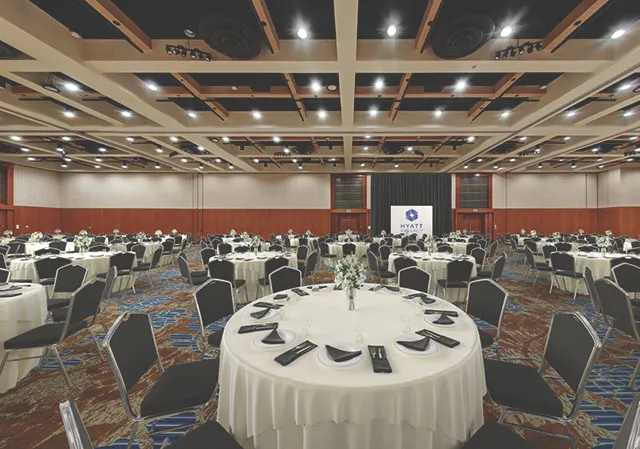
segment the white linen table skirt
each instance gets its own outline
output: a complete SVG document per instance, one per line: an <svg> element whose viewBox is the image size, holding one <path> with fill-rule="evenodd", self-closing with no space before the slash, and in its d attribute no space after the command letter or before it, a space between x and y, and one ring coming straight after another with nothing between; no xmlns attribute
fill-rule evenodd
<svg viewBox="0 0 640 449"><path fill-rule="evenodd" d="M143 258L142 263L151 263L153 256L154 252L158 249L162 249L162 244L155 242L143 242L138 244L145 246L145 252ZM111 247L111 251L116 252L126 252L126 244L113 244L109 246Z"/></svg>
<svg viewBox="0 0 640 449"><path fill-rule="evenodd" d="M38 250L45 248L49 248L49 242L26 242L25 245L25 251L27 255L32 255ZM66 245L65 252L73 252L75 248L73 242L67 242Z"/></svg>
<svg viewBox="0 0 640 449"><path fill-rule="evenodd" d="M22 294L18 296L6 298L0 298L0 361L4 356L4 342L18 335L45 324L47 319L47 298L44 286L32 284L19 290ZM38 366L40 359L32 359L6 363L0 378L0 394L12 388L34 368ZM14 357L29 357L41 355L43 351L39 349L18 351Z"/></svg>
<svg viewBox="0 0 640 449"><path fill-rule="evenodd" d="M328 244L329 248L329 253L337 256L337 260L343 258L343 245L346 243L331 243L333 244ZM367 255L367 250L370 244L366 243L354 242L355 248L355 253L357 257L363 257Z"/></svg>
<svg viewBox="0 0 640 449"><path fill-rule="evenodd" d="M400 238L393 238L393 247L400 247L402 243L402 239ZM375 237L373 238L374 242L378 243L382 245L381 241L385 239L381 237Z"/></svg>
<svg viewBox="0 0 640 449"><path fill-rule="evenodd" d="M475 323L462 311L440 299L433 307L459 311L457 326L445 330L425 321L421 308L416 303L402 299L402 295L384 290L372 292L366 284L356 295L356 311L348 311L345 293L329 287L302 298L292 293L284 308L286 315L267 320L279 322L279 329L293 331L296 336L288 347L277 350L262 350L253 344L267 333L237 334L238 327L254 322L248 315L257 308L248 306L235 313L226 326L221 346L220 385L218 420L244 448L275 449L458 449L483 423L482 399L486 391L481 347ZM321 363L318 356L324 345L339 342L355 342L356 327L362 327L363 342L359 345L366 354L366 344L384 344L393 372L389 374L373 373L368 353L357 365L348 368L332 369ZM461 342L455 349L437 346L437 352L430 356L411 356L397 350L392 343L397 336L425 328L441 332ZM274 357L306 339L318 344L317 348L285 367L275 362ZM308 325L308 336L303 335L303 327Z"/></svg>
<svg viewBox="0 0 640 449"><path fill-rule="evenodd" d="M611 272L610 263L611 259L629 255L625 254L620 254L606 253L604 256L600 253L574 253L575 261L575 269L577 272L584 273L584 268L589 267L592 271L594 280L600 279L606 276L612 276ZM575 289L576 280L572 278L558 276L558 280L560 289L573 293ZM588 295L588 291L586 287L585 282L581 280L578 286L578 294L584 295Z"/></svg>

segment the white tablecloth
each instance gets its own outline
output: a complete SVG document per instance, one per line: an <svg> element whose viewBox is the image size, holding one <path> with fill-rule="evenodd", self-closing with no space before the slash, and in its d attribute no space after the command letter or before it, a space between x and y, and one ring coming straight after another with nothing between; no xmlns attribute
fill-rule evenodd
<svg viewBox="0 0 640 449"><path fill-rule="evenodd" d="M634 239L626 239L623 246L623 249L625 252L631 249L632 249L632 242L637 241Z"/></svg>
<svg viewBox="0 0 640 449"><path fill-rule="evenodd" d="M60 256L71 259L73 264L84 266L87 270L86 282L100 273L106 273L110 265L110 256L115 253L103 252L85 252L84 254L76 253L71 253ZM11 279L27 279L36 280L35 263L36 258L30 258L28 259L16 259L11 262L10 268L10 273ZM123 278L121 277L116 279L113 291L117 292L131 288L132 282L129 278ZM136 266L136 260L133 265Z"/></svg>
<svg viewBox="0 0 640 449"><path fill-rule="evenodd" d="M429 273L431 277L430 284L430 293L435 295L438 280L442 279L446 279L446 267L448 262L460 258L462 255L451 255L446 253L410 252L406 252L402 255L416 260L418 267ZM447 292L445 298L462 298L464 292L458 292L458 289L449 288ZM394 260L399 257L396 253L389 255L389 270L395 272ZM477 275L477 271L474 257L469 256L465 256L466 259L474 263L471 276L472 278Z"/></svg>
<svg viewBox="0 0 640 449"><path fill-rule="evenodd" d="M140 242L141 245L145 246L145 252L143 258L142 263L151 263L153 256L154 252L158 249L162 249L162 245L157 242ZM112 244L110 249L114 252L126 252L126 244Z"/></svg>
<svg viewBox="0 0 640 449"><path fill-rule="evenodd" d="M343 258L343 245L346 243L333 243L328 245L330 254L335 254L339 260L340 259ZM359 257L366 256L369 245L368 243L354 242L355 248L355 254Z"/></svg>
<svg viewBox="0 0 640 449"><path fill-rule="evenodd" d="M393 238L393 247L400 247L402 242L402 239L400 238ZM379 237L375 237L373 238L374 242L381 244L381 241L385 239L386 238Z"/></svg>
<svg viewBox="0 0 640 449"><path fill-rule="evenodd" d="M297 238L292 238L291 237L290 242L291 247L298 247L299 245L299 239ZM307 247L312 248L313 243L311 242L316 241L319 239L316 237L309 237L308 239L307 237L308 243ZM284 238L283 240L282 239L284 245Z"/></svg>
<svg viewBox="0 0 640 449"><path fill-rule="evenodd" d="M621 254L607 253L603 255L600 253L573 253L575 260L575 268L576 272L584 273L584 269L588 267L592 270L593 276L595 280L600 279L606 276L611 276L610 261L615 258L625 256L627 254ZM558 277L560 288L572 293L574 292L576 280L568 277ZM578 293L584 295L588 295L588 291L584 282L580 280L578 287Z"/></svg>
<svg viewBox="0 0 640 449"><path fill-rule="evenodd" d="M237 334L239 326L249 323L248 314L259 309L249 306L236 313L226 325L221 347L220 390L218 421L229 430L245 449L451 449L460 447L483 423L482 398L486 392L481 346L475 324L466 314L445 301L438 301L433 307L459 310L459 325L445 330L425 322L422 310L401 299L401 294L386 291L370 292L368 284L356 294L356 311L348 311L345 293L326 288L301 299L293 293L285 308L285 317L276 318L280 329L294 331L296 337L289 347L308 338L319 347L284 368L272 359L286 350L264 351L253 346L253 342L267 333ZM364 353L368 344L384 345L393 371L389 374L373 374L368 354L355 366L345 369L332 369L321 364L317 357L327 343L356 342L356 330L361 327ZM428 357L416 357L399 352L392 343L395 338L427 327L459 340L462 344L452 349L439 346L436 354ZM303 327L309 325L309 337L303 337Z"/></svg>
<svg viewBox="0 0 640 449"><path fill-rule="evenodd" d="M26 242L25 245L25 250L27 255L32 255L38 250L45 248L49 248L49 242L41 242L37 243L33 242ZM65 252L73 252L75 248L73 242L67 242L66 245Z"/></svg>
<svg viewBox="0 0 640 449"><path fill-rule="evenodd" d="M257 299L256 292L259 279L265 277L265 263L269 258L280 257L285 257L288 261L288 265L297 269L297 259L296 254L292 253L266 252L260 252L257 256L252 252L248 253L232 253L225 258L231 261L235 267L235 279L245 279L249 301ZM239 302L246 302L242 288L236 299ZM214 256L210 261L216 259Z"/></svg>
<svg viewBox="0 0 640 449"><path fill-rule="evenodd" d="M47 315L47 299L44 287L33 283L28 287L21 289L22 295L8 298L0 298L0 359L4 357L3 344L7 340L46 323ZM18 381L27 375L31 369L37 367L40 359L33 359L14 362L7 362L0 377L0 394L14 387ZM42 350L27 350L16 353L15 357L28 357L42 354Z"/></svg>

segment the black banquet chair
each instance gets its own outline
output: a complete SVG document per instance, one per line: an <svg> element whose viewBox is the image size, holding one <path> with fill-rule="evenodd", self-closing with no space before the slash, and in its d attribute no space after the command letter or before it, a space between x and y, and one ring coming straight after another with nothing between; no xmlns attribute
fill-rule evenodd
<svg viewBox="0 0 640 449"><path fill-rule="evenodd" d="M446 278L437 280L437 286L446 294L446 290L451 289L457 289L459 294L459 289L466 289L470 281L474 266L474 262L467 260L452 260L446 264Z"/></svg>
<svg viewBox="0 0 640 449"><path fill-rule="evenodd" d="M88 269L79 265L74 265L68 264L59 268L56 272L52 293L49 297L47 305L48 310L52 311L59 308L68 306L73 293L77 290L84 284Z"/></svg>
<svg viewBox="0 0 640 449"><path fill-rule="evenodd" d="M235 313L235 304L233 294L233 287L229 281L217 279L210 279L195 290L193 294L200 327L200 333L197 337L197 341L202 344L201 350L204 356L207 352L207 346L219 349L223 333L223 329L217 330L211 333L207 334L206 328L210 325L222 319Z"/></svg>
<svg viewBox="0 0 640 449"><path fill-rule="evenodd" d="M558 280L558 276L565 278L575 279L575 286L573 298L575 300L577 293L579 281L584 281L583 275L575 270L575 257L571 254L560 252L553 252L550 256L552 271L552 280L549 292L551 294L554 282L559 286ZM564 282L565 288L566 290L566 282Z"/></svg>
<svg viewBox="0 0 640 449"><path fill-rule="evenodd" d="M213 259L208 263L209 277L213 279L220 279L229 281L237 293L242 287L244 290L246 302L249 302L247 286L245 279L237 279L235 276L235 265L230 260L219 260Z"/></svg>
<svg viewBox="0 0 640 449"><path fill-rule="evenodd" d="M283 257L277 257L266 260L264 264L265 278L259 278L256 287L256 298L260 298L259 291L260 291L264 294L265 289L270 286L270 274L281 267L288 266L288 260Z"/></svg>
<svg viewBox="0 0 640 449"><path fill-rule="evenodd" d="M503 424L507 415L518 414L561 424L566 430L566 435L553 433L539 428L533 429L538 432L569 439L574 449L576 445L569 424L577 418L588 378L601 349L601 343L595 331L583 315L575 312L555 314L552 318L542 359L538 370L528 365L506 362L500 360L488 359L484 360L487 389L492 400L503 408L498 423ZM568 414L564 411L563 403L545 380L544 373L547 366L551 366L562 380L570 387L574 394L572 406ZM525 429L532 428L521 424L509 423L508 425Z"/></svg>
<svg viewBox="0 0 640 449"><path fill-rule="evenodd" d="M116 267L117 271L116 279L121 278L129 278L131 282L131 288L133 293L135 294L135 278L133 274L133 268L136 261L136 254L132 252L120 252L122 253L117 253L110 256L110 267ZM97 278L105 279L108 273L98 273Z"/></svg>
<svg viewBox="0 0 640 449"><path fill-rule="evenodd" d="M190 284L195 286L203 284L207 279L207 270L191 270L185 254L183 253L179 253L177 259L179 269L181 277L186 280Z"/></svg>
<svg viewBox="0 0 640 449"><path fill-rule="evenodd" d="M405 268L415 266L417 266L417 262L414 259L402 256L401 256L394 259L393 263L395 271L395 273L398 273Z"/></svg>
<svg viewBox="0 0 640 449"><path fill-rule="evenodd" d="M505 252L501 252L503 253L495 260L494 264L491 269L483 270L479 270L477 273L477 278L488 278L492 279L497 282L502 276L507 256Z"/></svg>
<svg viewBox="0 0 640 449"><path fill-rule="evenodd" d="M287 266L283 266L272 272L269 276L272 292L273 294L283 291L302 286L302 272L298 269Z"/></svg>
<svg viewBox="0 0 640 449"><path fill-rule="evenodd" d="M415 266L409 266L402 269L397 272L398 280L398 286L402 288L406 288L418 291L427 294L429 293L430 283L431 277L429 273Z"/></svg>
<svg viewBox="0 0 640 449"><path fill-rule="evenodd" d="M49 248L53 248L58 250L61 252L65 252L66 250L67 242L60 240L56 240L49 242Z"/></svg>
<svg viewBox="0 0 640 449"><path fill-rule="evenodd" d="M482 348L495 348L498 344L500 336L501 325L505 307L509 296L507 291L497 283L491 279L478 279L470 282L467 290L466 311L467 313L492 326L495 330L495 336L491 333L486 331L483 327L478 326L478 330Z"/></svg>
<svg viewBox="0 0 640 449"><path fill-rule="evenodd" d="M618 265L617 265L611 269L613 279L621 288L629 294L634 296L638 293L640 293L640 267L629 263L623 263Z"/></svg>
<svg viewBox="0 0 640 449"><path fill-rule="evenodd" d="M138 432L147 432L149 436L169 430L163 427L159 430L147 431L147 423L190 411L195 413L200 423L204 421L202 410L212 398L217 384L219 364L219 359L208 359L195 362L173 365L165 369L161 361L150 318L147 314L125 313L119 316L107 334L104 343L110 366L115 378L126 413L133 422L133 428L129 438L129 448L135 440ZM159 371L160 376L143 397L136 412L129 394L154 364Z"/></svg>
<svg viewBox="0 0 640 449"><path fill-rule="evenodd" d="M57 270L62 267L71 264L71 260L66 258L52 256L39 259L34 262L37 279L37 283L46 286L54 285Z"/></svg>

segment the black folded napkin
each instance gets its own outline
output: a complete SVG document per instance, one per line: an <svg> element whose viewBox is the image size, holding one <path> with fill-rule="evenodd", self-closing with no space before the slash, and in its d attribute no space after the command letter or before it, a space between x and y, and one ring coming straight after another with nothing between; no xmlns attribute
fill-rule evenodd
<svg viewBox="0 0 640 449"><path fill-rule="evenodd" d="M280 335L277 329L274 329L264 338L261 341L266 344L274 344L272 345L280 344L284 344L285 342L283 338Z"/></svg>
<svg viewBox="0 0 640 449"><path fill-rule="evenodd" d="M340 288L337 284L335 285L334 286L333 290L342 290L341 286Z"/></svg>
<svg viewBox="0 0 640 449"><path fill-rule="evenodd" d="M340 363L345 362L361 355L363 351L345 351L329 345L325 345L328 354L333 361Z"/></svg>
<svg viewBox="0 0 640 449"><path fill-rule="evenodd" d="M425 351L428 347L431 339L429 337L425 337L419 340L413 341L397 341L398 344L415 351L421 351L421 352Z"/></svg>
<svg viewBox="0 0 640 449"><path fill-rule="evenodd" d="M291 290L291 291L295 293L299 296L307 296L310 294L299 288L295 288Z"/></svg>
<svg viewBox="0 0 640 449"><path fill-rule="evenodd" d="M392 286L386 285L383 287L393 292L399 292L400 290L400 288L396 286Z"/></svg>
<svg viewBox="0 0 640 449"><path fill-rule="evenodd" d="M447 347L452 348L460 345L460 342L456 340L438 333L432 331L427 329L423 329L416 332L416 334L429 337L433 340Z"/></svg>
<svg viewBox="0 0 640 449"><path fill-rule="evenodd" d="M434 324L445 325L449 325L454 324L454 322L450 317L443 313L437 320L433 321Z"/></svg>
<svg viewBox="0 0 640 449"><path fill-rule="evenodd" d="M319 289L323 289L327 287L326 285L321 285L319 286L307 286L307 289L311 289L311 290L315 287L317 287Z"/></svg>
<svg viewBox="0 0 640 449"><path fill-rule="evenodd" d="M274 360L283 366L287 366L298 358L316 348L318 346L306 339L306 341L287 351L277 356Z"/></svg>
<svg viewBox="0 0 640 449"><path fill-rule="evenodd" d="M382 287L378 285L373 287L372 287L368 290L371 291L375 291L373 292L379 291Z"/></svg>
<svg viewBox="0 0 640 449"><path fill-rule="evenodd" d="M245 325L240 327L238 331L239 334L262 331L277 329L279 324L277 323L270 323L254 325Z"/></svg>
<svg viewBox="0 0 640 449"><path fill-rule="evenodd" d="M289 298L287 294L276 294L272 299L277 300L281 300Z"/></svg>
<svg viewBox="0 0 640 449"><path fill-rule="evenodd" d="M384 346L380 345L369 345L368 348L372 363L373 371L376 373L391 373L392 369L388 360Z"/></svg>
<svg viewBox="0 0 640 449"><path fill-rule="evenodd" d="M0 298L8 298L18 296L22 294L23 293L7 293L5 294L0 294Z"/></svg>
<svg viewBox="0 0 640 449"><path fill-rule="evenodd" d="M23 287L19 285L10 285L12 286L4 287L0 287L0 293L5 292L13 291L22 289Z"/></svg>
<svg viewBox="0 0 640 449"><path fill-rule="evenodd" d="M250 316L256 319L261 319L265 317L271 310L270 308L265 308L264 310L256 312L250 313Z"/></svg>
<svg viewBox="0 0 640 449"><path fill-rule="evenodd" d="M423 311L425 312L424 313L428 315L433 314L438 314L445 315L449 317L457 317L459 316L457 311L440 310L436 309L427 309Z"/></svg>
<svg viewBox="0 0 640 449"><path fill-rule="evenodd" d="M278 309L284 307L284 305L282 304L274 304L266 302L261 301L253 304L254 307L261 307L271 309Z"/></svg>

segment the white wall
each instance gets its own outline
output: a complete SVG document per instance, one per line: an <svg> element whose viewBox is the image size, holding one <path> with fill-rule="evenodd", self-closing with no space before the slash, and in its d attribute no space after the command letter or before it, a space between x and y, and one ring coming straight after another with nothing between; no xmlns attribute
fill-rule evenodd
<svg viewBox="0 0 640 449"><path fill-rule="evenodd" d="M598 207L604 208L607 207L636 207L640 206L640 171L632 170L627 170L615 169L598 174Z"/></svg>
<svg viewBox="0 0 640 449"><path fill-rule="evenodd" d="M331 180L330 175L308 174L259 175L253 174L236 174L230 175L222 174L204 175L203 198L203 208L238 209L331 209Z"/></svg>
<svg viewBox="0 0 640 449"><path fill-rule="evenodd" d="M61 203L60 186L60 182L61 178L59 173L16 165L14 167L14 204L17 206L25 206L46 207L59 208Z"/></svg>
<svg viewBox="0 0 640 449"><path fill-rule="evenodd" d="M515 209L538 208L546 209L551 208L597 208L598 186L598 179L596 174L584 173L544 174L517 174L493 175L493 207Z"/></svg>

